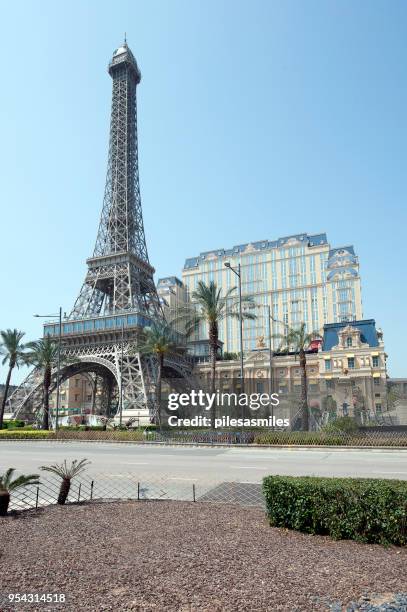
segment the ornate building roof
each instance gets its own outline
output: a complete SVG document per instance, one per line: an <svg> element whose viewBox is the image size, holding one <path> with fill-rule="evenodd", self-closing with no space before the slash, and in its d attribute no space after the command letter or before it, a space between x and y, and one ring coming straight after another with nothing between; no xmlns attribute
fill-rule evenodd
<svg viewBox="0 0 407 612"><path fill-rule="evenodd" d="M379 347L379 339L378 332L376 329L376 324L374 319L368 319L366 320L349 321L338 323L332 323L324 325L323 345L322 350L324 351L328 351L339 344L339 333L348 326L356 328L360 331L360 338L361 342L371 347Z"/></svg>

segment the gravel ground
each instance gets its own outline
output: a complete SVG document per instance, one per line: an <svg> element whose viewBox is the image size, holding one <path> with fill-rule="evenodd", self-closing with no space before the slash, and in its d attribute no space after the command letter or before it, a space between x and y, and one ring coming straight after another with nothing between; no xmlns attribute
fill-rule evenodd
<svg viewBox="0 0 407 612"><path fill-rule="evenodd" d="M241 611L260 612L281 610L298 611L323 610L407 610L407 596L394 594L407 591L407 550L360 544L347 541L336 542L324 537L307 535L269 527L261 509L201 503L143 501L139 502L99 503L50 508L0 519L1 593L65 593L67 602L63 604L1 606L0 610L125 611L129 610L194 612ZM397 602L379 607L393 600Z"/></svg>

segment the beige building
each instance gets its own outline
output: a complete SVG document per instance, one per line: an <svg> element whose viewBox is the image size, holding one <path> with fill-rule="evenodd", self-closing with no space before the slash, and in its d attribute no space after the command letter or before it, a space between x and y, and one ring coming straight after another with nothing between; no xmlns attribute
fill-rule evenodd
<svg viewBox="0 0 407 612"><path fill-rule="evenodd" d="M331 418L342 416L353 416L362 424L370 422L397 424L401 422L400 415L388 403L387 375L386 370L386 355L381 331L376 329L375 320L362 320L349 323L328 324L324 326L323 340L316 349L307 351L307 375L310 408L315 420L314 426L325 424ZM275 413L283 418L289 417L293 426L297 417L301 390L301 371L297 355L292 354L272 354L272 392L278 392L281 404ZM265 345L263 345L247 353L244 362L245 392L250 393L270 393L270 355ZM219 360L217 364L218 378L218 388L224 392L237 392L241 389L239 361ZM197 363L196 370L208 384L210 376L210 366L209 361Z"/></svg>
<svg viewBox="0 0 407 612"><path fill-rule="evenodd" d="M283 322L291 326L304 322L309 330L321 331L325 323L359 320L363 317L358 259L352 246L333 248L328 242L326 234L311 235L299 234L271 241L266 240L237 246L230 249L219 249L202 253L198 256L186 260L182 274L182 280L186 290L185 299L190 298L200 279L206 283L212 280L225 291L238 284L238 277L224 265L228 263L236 269L241 264L242 294L252 296L256 304L262 306L269 305L272 317L282 322L273 322L272 336L284 332ZM268 334L265 308L258 308L256 321L244 321L244 352L255 349L258 337ZM237 320L230 319L222 322L220 329L220 338L224 343L224 351L239 352L239 328ZM204 324L194 339L197 340L208 336ZM277 350L278 340L273 340L273 348Z"/></svg>
<svg viewBox="0 0 407 612"><path fill-rule="evenodd" d="M96 384L96 378L94 374L77 374L62 383L60 387L60 416L74 416L78 414L95 414L100 413L101 407L102 387L101 378ZM50 395L50 409L54 412L56 405L56 390Z"/></svg>

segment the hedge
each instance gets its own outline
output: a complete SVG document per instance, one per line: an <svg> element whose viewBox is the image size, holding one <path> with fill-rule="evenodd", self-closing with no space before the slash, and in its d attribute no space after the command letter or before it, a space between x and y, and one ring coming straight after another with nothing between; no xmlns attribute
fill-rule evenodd
<svg viewBox="0 0 407 612"><path fill-rule="evenodd" d="M17 419L13 419L15 420L4 420L3 423L3 428L6 429L12 429L24 427L25 423L23 420Z"/></svg>
<svg viewBox="0 0 407 612"><path fill-rule="evenodd" d="M350 433L329 431L308 432L271 431L254 436L254 443L264 445L292 445L351 446L370 446L407 447L407 436L405 432L385 432L375 431L371 433L363 432Z"/></svg>
<svg viewBox="0 0 407 612"><path fill-rule="evenodd" d="M43 439L66 440L97 440L101 441L105 440L110 441L144 441L146 438L142 431L92 431L78 430L74 431L68 430L58 430L58 432L42 430L0 430L0 439Z"/></svg>
<svg viewBox="0 0 407 612"><path fill-rule="evenodd" d="M254 436L254 444L274 445L322 445L337 446L346 444L346 437L340 433L314 432L291 432L277 431L273 432L271 431Z"/></svg>
<svg viewBox="0 0 407 612"><path fill-rule="evenodd" d="M70 439L93 440L97 440L101 441L105 440L132 441L144 441L146 438L142 431L123 431L111 430L103 431L87 430L69 431L60 429L56 434L56 439Z"/></svg>
<svg viewBox="0 0 407 612"><path fill-rule="evenodd" d="M269 476L263 479L263 490L266 500L268 518L272 526L288 528L312 534L328 535L335 539L349 539L363 542L398 545L402 546L407 544L407 481L371 479L305 477L276 476Z"/></svg>
<svg viewBox="0 0 407 612"><path fill-rule="evenodd" d="M38 430L10 429L2 429L0 432L0 438L13 439L37 439L54 437L54 431Z"/></svg>

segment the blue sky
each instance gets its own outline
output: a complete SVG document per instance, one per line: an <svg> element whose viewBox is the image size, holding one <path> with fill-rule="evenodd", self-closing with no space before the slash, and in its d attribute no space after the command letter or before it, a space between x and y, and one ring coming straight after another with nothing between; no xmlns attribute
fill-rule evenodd
<svg viewBox="0 0 407 612"><path fill-rule="evenodd" d="M132 1L1 2L0 42L2 62L0 107L1 241L1 273L0 328L19 327L31 340L41 335L41 324L31 314L70 310L85 274L85 259L92 254L102 202L106 167L111 87L106 67L114 49L122 42L124 30L143 74L138 94L140 175L145 224L150 257L158 276L180 275L185 258L209 249L303 232L326 232L333 246L353 244L360 259L365 318L373 317L383 329L391 376L406 376L405 358L406 332L406 212L407 4L403 1L262 1L212 0Z"/></svg>

